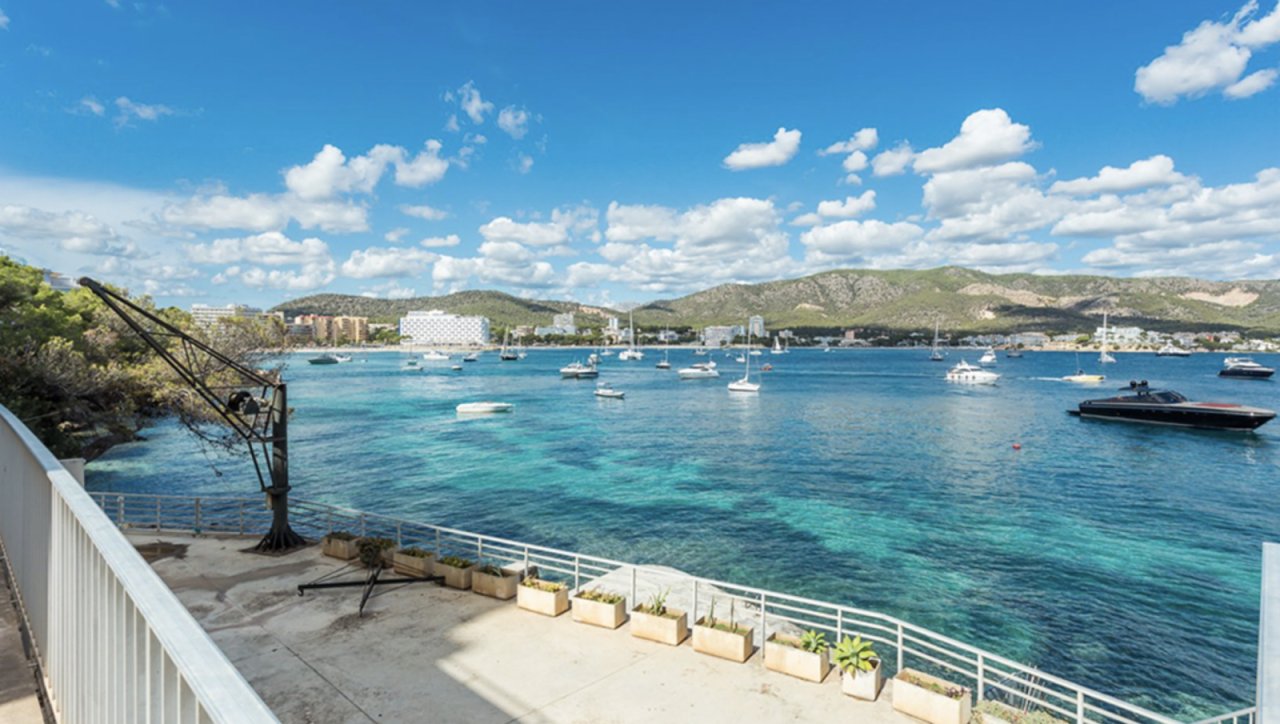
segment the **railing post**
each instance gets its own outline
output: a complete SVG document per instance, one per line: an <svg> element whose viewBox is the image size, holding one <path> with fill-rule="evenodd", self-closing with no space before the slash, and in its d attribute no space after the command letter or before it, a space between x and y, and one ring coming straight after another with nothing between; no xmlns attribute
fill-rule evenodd
<svg viewBox="0 0 1280 724"><path fill-rule="evenodd" d="M197 496L194 500L194 532L198 532L201 527L201 514L202 510L201 503L201 498Z"/></svg>
<svg viewBox="0 0 1280 724"><path fill-rule="evenodd" d="M574 555L574 591L576 592L580 587L580 559L578 555Z"/></svg>
<svg viewBox="0 0 1280 724"><path fill-rule="evenodd" d="M983 653L977 654L977 701L980 702L985 698L985 661Z"/></svg>
<svg viewBox="0 0 1280 724"><path fill-rule="evenodd" d="M327 533L333 533L333 514L331 509L326 511L326 525Z"/></svg>
<svg viewBox="0 0 1280 724"><path fill-rule="evenodd" d="M367 526L366 515L362 512L359 517L360 531L361 537L367 537Z"/></svg>
<svg viewBox="0 0 1280 724"><path fill-rule="evenodd" d="M897 668L895 674L902 671L904 667L904 632L902 622L897 622Z"/></svg>
<svg viewBox="0 0 1280 724"><path fill-rule="evenodd" d="M521 573L521 579L525 578L529 576L530 559L529 548L525 545L523 552L524 558L523 565L523 569Z"/></svg>
<svg viewBox="0 0 1280 724"><path fill-rule="evenodd" d="M125 515L125 499L123 495L117 497L117 525L122 528L126 520Z"/></svg>
<svg viewBox="0 0 1280 724"><path fill-rule="evenodd" d="M636 608L639 604L637 598L638 592L637 587L638 569L633 564L631 574L631 603L630 605L632 609Z"/></svg>
<svg viewBox="0 0 1280 724"><path fill-rule="evenodd" d="M692 578L692 603L691 610L689 614L688 624L691 626L695 624L697 620L698 596L698 578Z"/></svg>
<svg viewBox="0 0 1280 724"><path fill-rule="evenodd" d="M483 538L477 537L477 563L483 560Z"/></svg>
<svg viewBox="0 0 1280 724"><path fill-rule="evenodd" d="M238 505L238 525L239 535L244 535L244 502L242 499Z"/></svg>
<svg viewBox="0 0 1280 724"><path fill-rule="evenodd" d="M155 530L159 531L161 527L161 499L157 496L155 500L156 505L155 506L156 517L155 520Z"/></svg>
<svg viewBox="0 0 1280 724"><path fill-rule="evenodd" d="M1076 718L1077 724L1085 724L1085 700L1083 690L1077 690L1076 703Z"/></svg>
<svg viewBox="0 0 1280 724"><path fill-rule="evenodd" d="M397 547L402 547L402 522L397 519L396 528L396 543Z"/></svg>
<svg viewBox="0 0 1280 724"><path fill-rule="evenodd" d="M836 639L834 643L839 643L843 638L843 609L837 608Z"/></svg>
<svg viewBox="0 0 1280 724"><path fill-rule="evenodd" d="M762 592L760 598L760 642L761 658L763 659L767 642L767 630L766 607L767 603L766 598L766 594Z"/></svg>
<svg viewBox="0 0 1280 724"><path fill-rule="evenodd" d="M436 560L440 560L442 551L441 548L441 536L440 531L437 527L435 530L435 552Z"/></svg>

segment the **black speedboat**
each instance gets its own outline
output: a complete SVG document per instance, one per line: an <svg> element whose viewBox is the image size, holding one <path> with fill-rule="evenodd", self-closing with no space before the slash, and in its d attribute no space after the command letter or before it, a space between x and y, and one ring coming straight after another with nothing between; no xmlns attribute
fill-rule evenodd
<svg viewBox="0 0 1280 724"><path fill-rule="evenodd" d="M1080 402L1077 410L1068 410L1075 416L1221 430L1251 430L1257 428L1276 417L1276 411L1230 403L1190 401L1179 393L1168 390L1150 390L1147 381L1131 381L1128 388L1133 394Z"/></svg>
<svg viewBox="0 0 1280 724"><path fill-rule="evenodd" d="M1229 357L1224 360L1224 367L1219 372L1219 376L1258 379L1266 379L1271 377L1276 371L1272 368L1264 366L1247 357Z"/></svg>

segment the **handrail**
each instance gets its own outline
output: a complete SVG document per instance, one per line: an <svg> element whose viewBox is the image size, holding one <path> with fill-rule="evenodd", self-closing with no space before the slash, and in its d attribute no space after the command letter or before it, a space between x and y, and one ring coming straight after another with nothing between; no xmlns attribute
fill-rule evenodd
<svg viewBox="0 0 1280 724"><path fill-rule="evenodd" d="M54 714L60 722L100 721L273 722L277 719L184 606L53 454L9 410L0 408L0 538L35 649L34 653Z"/></svg>
<svg viewBox="0 0 1280 724"><path fill-rule="evenodd" d="M1254 724L1258 713L1257 707L1249 707L1237 711L1231 712L1214 717L1197 721L1193 724Z"/></svg>
<svg viewBox="0 0 1280 724"><path fill-rule="evenodd" d="M889 615L863 609L660 568L574 552L446 526L401 519L308 500L296 500L292 503L295 527L314 536L337 530L391 538L401 545L418 544L436 552L486 558L506 564L536 565L544 576L565 579L577 590L599 578L619 574L612 584L629 589L630 606L639 602L640 589L676 591L692 600L687 612L694 621L711 596L736 600L746 616L766 625L756 627L757 646L767 646L768 630L792 624L834 633L837 639L856 632L878 643L887 668L895 672L911 664L953 672L972 684L979 700L997 695L1025 709L1040 708L1080 723L1102 721L1124 724L1178 724L1174 719ZM240 497L159 495L140 493L94 492L93 496L118 525L162 530L187 531L195 529L241 533L270 519L260 500ZM192 525L199 511L200 526Z"/></svg>

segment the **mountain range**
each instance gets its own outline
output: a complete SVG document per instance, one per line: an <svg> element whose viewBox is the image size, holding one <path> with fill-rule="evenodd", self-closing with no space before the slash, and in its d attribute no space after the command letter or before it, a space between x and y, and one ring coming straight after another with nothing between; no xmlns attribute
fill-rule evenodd
<svg viewBox="0 0 1280 724"><path fill-rule="evenodd" d="M1266 334L1280 331L1280 281L1214 281L1177 277L1128 278L1076 275L991 274L955 266L926 270L835 270L795 279L756 284L725 284L681 297L654 301L634 308L636 325L647 327L695 328L715 324L744 324L749 316L762 315L768 328L838 329L852 327L901 331L929 329L936 323L949 332L1090 331L1100 324L1104 311L1114 324L1131 324L1161 331L1239 330ZM568 301L530 300L495 291L468 291L442 296L392 300L329 294L306 296L274 307L290 317L303 313L365 316L376 322L392 322L410 310L439 309L453 313L484 315L498 328L519 325L550 325L553 314L575 311L579 327L599 326L608 315L625 319L626 312Z"/></svg>

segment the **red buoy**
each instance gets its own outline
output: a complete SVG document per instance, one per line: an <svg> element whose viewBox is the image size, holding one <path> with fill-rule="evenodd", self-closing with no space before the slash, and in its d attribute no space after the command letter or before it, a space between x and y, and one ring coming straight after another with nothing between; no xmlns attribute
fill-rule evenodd
<svg viewBox="0 0 1280 724"><path fill-rule="evenodd" d="M1014 450L1020 450L1022 446L1021 445L1020 443L1015 442L1012 446Z"/></svg>

